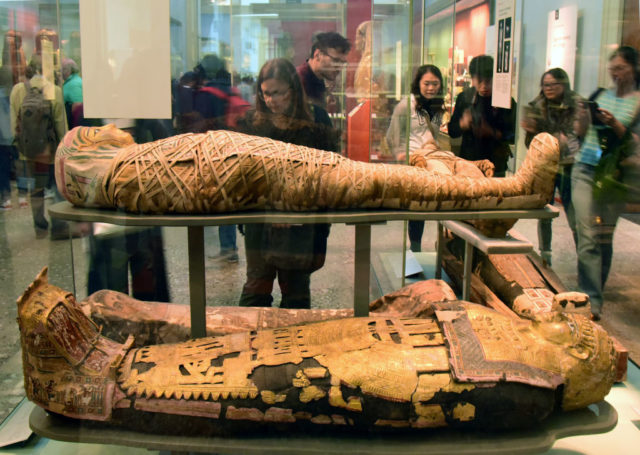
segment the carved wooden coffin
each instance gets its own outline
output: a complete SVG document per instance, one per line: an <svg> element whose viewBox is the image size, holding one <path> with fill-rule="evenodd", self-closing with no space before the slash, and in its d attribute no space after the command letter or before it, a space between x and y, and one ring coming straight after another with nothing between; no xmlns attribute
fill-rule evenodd
<svg viewBox="0 0 640 455"><path fill-rule="evenodd" d="M190 339L190 315L188 306L161 302L145 302L116 291L102 290L92 294L85 300L79 303L84 313L102 328L102 335L123 344L130 334L134 336L136 347L152 344L173 343ZM295 310L275 308L230 307L206 307L206 332L208 336L223 335L253 330L270 329L305 323L353 317L353 309L313 309ZM370 304L370 311L380 315L399 317L420 317L431 312L433 303L456 300L454 291L442 280L427 280L410 285L386 295Z"/></svg>
<svg viewBox="0 0 640 455"><path fill-rule="evenodd" d="M400 318L384 317L352 318L203 338L181 343L132 348L132 340L119 344L101 335L98 327L84 315L72 295L48 283L45 269L18 301L25 383L28 398L51 412L79 419L105 422L139 430L189 434L216 434L256 432L262 429L360 431L406 428L415 430L447 426L498 429L533 425L557 409L571 410L603 399L613 383L614 365L612 342L604 330L579 314L550 313L535 321L508 318L479 305L462 302L434 303L424 318Z"/></svg>

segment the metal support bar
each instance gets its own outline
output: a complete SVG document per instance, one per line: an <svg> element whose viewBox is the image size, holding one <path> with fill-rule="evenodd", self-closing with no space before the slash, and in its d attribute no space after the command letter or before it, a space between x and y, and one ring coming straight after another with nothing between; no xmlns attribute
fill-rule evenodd
<svg viewBox="0 0 640 455"><path fill-rule="evenodd" d="M69 225L69 242L70 248L71 270L72 276L73 292L73 296L77 296L76 280L75 267L75 262L73 244L72 228Z"/></svg>
<svg viewBox="0 0 640 455"><path fill-rule="evenodd" d="M188 215L172 214L134 214L104 209L91 209L76 207L67 202L59 202L48 207L50 217L69 221L102 222L126 226L188 226L189 277L192 337L200 337L206 334L205 312L206 308L204 253L204 226L215 226L224 224L274 223L343 223L356 225L355 275L354 294L354 313L358 316L368 316L370 280L371 234L371 224L383 223L396 220L422 219L427 221L438 220L438 252L440 256L437 260L436 277L441 277L443 228L453 229L447 220L520 218L544 219L557 217L560 213L558 208L548 205L543 209L482 210L472 211L443 211L419 213L400 210L362 210L327 212L247 212L228 214ZM504 239L483 239L475 233L469 233L470 242L487 253L524 252L531 249L530 244L527 248L522 241L508 240L508 251L504 249ZM462 224L458 223L456 228L463 231ZM75 287L75 274L73 280Z"/></svg>
<svg viewBox="0 0 640 455"><path fill-rule="evenodd" d="M442 263L444 235L444 229L442 224L439 220L436 224L437 226L437 237L436 252L435 275L435 279L442 279Z"/></svg>
<svg viewBox="0 0 640 455"><path fill-rule="evenodd" d="M354 315L357 317L365 317L369 315L369 309L370 269L371 247L371 224L355 224L355 262L354 277Z"/></svg>
<svg viewBox="0 0 640 455"><path fill-rule="evenodd" d="M463 279L462 290L462 300L469 300L472 274L473 245L469 242L465 240L464 259Z"/></svg>
<svg viewBox="0 0 640 455"><path fill-rule="evenodd" d="M206 302L204 252L204 226L188 226L188 250L189 272L190 305L191 307L191 338L198 338L206 336Z"/></svg>
<svg viewBox="0 0 640 455"><path fill-rule="evenodd" d="M476 248L486 254L510 254L527 253L533 250L533 245L514 230L510 230L505 238L495 238L487 237L472 226L464 222L449 220L438 222L439 228L446 228L465 241L464 255L462 293L462 300L468 300L470 296L472 269L473 249ZM442 237L442 233L438 231L438 253L441 254L440 250ZM438 259L437 268L439 269L440 259Z"/></svg>

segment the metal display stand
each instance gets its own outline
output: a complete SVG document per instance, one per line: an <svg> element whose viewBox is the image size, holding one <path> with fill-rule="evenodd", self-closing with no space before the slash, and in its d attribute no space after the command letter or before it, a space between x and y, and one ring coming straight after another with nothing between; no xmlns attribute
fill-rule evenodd
<svg viewBox="0 0 640 455"><path fill-rule="evenodd" d="M139 432L71 419L49 413L36 405L29 417L29 427L40 436L61 441L118 445L184 453L191 452L261 455L274 454L296 454L377 455L402 453L406 455L421 454L514 454L537 453L550 449L558 439L570 436L608 432L616 426L618 419L616 411L609 403L603 401L580 410L554 414L533 429L492 433L446 429L404 432L396 434L348 434L324 435L281 433L253 435L238 437L179 436ZM440 253L443 228L449 229L464 239L469 249L475 247L487 253L528 251L533 247L524 239L489 239L459 220L511 218L526 219L554 218L560 211L550 206L535 210L491 210L458 212L350 211L311 213L264 212L244 212L216 215L139 215L101 209L83 209L62 201L49 208L51 216L69 221L102 222L126 226L150 226L187 227L192 337L205 336L204 226L256 223L344 223L355 225L355 276L354 309L356 316L368 315L371 244L371 225L392 220L438 220L438 249ZM471 261L469 257L465 264L465 273ZM436 269L441 265L438 258Z"/></svg>
<svg viewBox="0 0 640 455"><path fill-rule="evenodd" d="M577 435L605 433L616 427L618 417L616 409L604 400L585 409L554 414L533 429L492 433L444 429L404 432L397 434L352 434L325 435L295 434L288 432L273 433L267 436L246 434L240 437L174 436L163 434L143 433L92 424L83 425L83 422L48 413L38 406L30 414L29 425L34 432L43 437L62 441L120 445L184 453L193 452L256 455L279 455L283 454L322 455L326 454L347 455L402 455L501 454L515 454L538 453L548 451L559 438Z"/></svg>
<svg viewBox="0 0 640 455"><path fill-rule="evenodd" d="M53 217L69 221L84 222L101 222L125 226L147 226L188 227L188 251L191 322L191 334L193 338L205 336L205 309L206 305L205 276L204 226L261 223L278 223L301 224L326 223L335 224L343 223L355 225L355 254L354 312L355 316L367 316L369 303L371 239L371 225L387 221L406 220L420 220L431 221L493 219L537 219L558 217L559 210L549 205L541 209L418 212L399 210L352 210L325 212L237 212L211 215L149 214L133 214L107 209L91 209L75 207L67 201L57 203L49 207L49 214Z"/></svg>
<svg viewBox="0 0 640 455"><path fill-rule="evenodd" d="M438 228L436 272L436 278L441 278L443 238L443 228L447 229L457 236L464 240L463 276L462 295L462 300L469 300L470 294L472 271L472 260L473 248L476 248L486 254L512 254L527 253L533 250L533 245L527 240L523 238L513 229L508 232L506 238L493 238L485 236L472 226L464 222L448 220L448 221L438 221Z"/></svg>

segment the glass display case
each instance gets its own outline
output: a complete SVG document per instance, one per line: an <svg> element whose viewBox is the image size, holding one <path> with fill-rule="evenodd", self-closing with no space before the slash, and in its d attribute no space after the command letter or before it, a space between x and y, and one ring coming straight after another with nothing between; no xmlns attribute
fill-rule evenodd
<svg viewBox="0 0 640 455"><path fill-rule="evenodd" d="M0 268L5 274L0 293L5 305L1 315L0 381L8 385L0 395L0 421L23 399L19 336L14 302L43 266L48 266L51 281L82 299L102 287L121 290L144 300L189 304L188 263L194 248L202 248L205 303L209 306L237 306L246 279L247 253L244 243L249 221L225 229L207 226L199 243L193 245L188 225L126 226L95 221L61 222L45 211L63 198L55 189L53 160L27 157L23 143L25 82L33 80L50 110L44 113L40 131L60 141L69 128L114 123L141 143L182 133L236 128L257 106L289 94L258 85L264 62L283 58L320 84L311 114L321 110L332 131L336 153L356 161L405 165L416 150L443 150L471 160L490 159L500 176L512 176L524 161L529 141L525 127L533 102L544 95L544 75L550 68L561 67L567 72L571 89L585 101L599 87L612 87L610 56L621 44L639 48L638 3L631 0L580 2L565 0L420 0L150 0L137 2L73 0L0 1L0 33L4 36L0 77L2 198L0 212ZM416 281L434 277L438 228L435 221L369 221L368 294L369 301ZM640 360L640 339L624 326L638 318L631 304L636 293L637 205L629 199L616 226L613 264L604 294L603 324L628 346L634 361ZM337 221L331 225L324 265L310 277L312 309L352 308L362 270L355 269L358 228ZM576 274L578 233L571 231L560 187L550 202L564 209L551 228L524 219L516 225L571 290L587 290ZM473 111L484 73L471 65L474 57L492 55L490 89L484 114ZM349 47L318 48L318 34L333 32L348 40ZM204 91L216 99L203 110L196 108ZM485 132L492 140L474 149L468 144L485 140ZM274 306L283 296L273 283ZM499 93L503 105L490 104ZM487 128L481 115L491 116ZM196 112L200 123L191 123Z"/></svg>

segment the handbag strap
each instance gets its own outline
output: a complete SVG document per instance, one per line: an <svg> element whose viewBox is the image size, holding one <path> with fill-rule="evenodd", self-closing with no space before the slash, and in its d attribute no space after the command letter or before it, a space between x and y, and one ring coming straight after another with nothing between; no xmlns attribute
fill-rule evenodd
<svg viewBox="0 0 640 455"><path fill-rule="evenodd" d="M605 89L604 87L599 87L589 96L588 100L590 101L594 101Z"/></svg>
<svg viewBox="0 0 640 455"><path fill-rule="evenodd" d="M635 128L640 124L640 96L638 96L634 117L627 127L625 133L621 139L620 138L621 143L626 143L629 147L622 147L621 153L623 158L627 158L633 154L635 148L632 142L632 133Z"/></svg>
<svg viewBox="0 0 640 455"><path fill-rule="evenodd" d="M634 115L623 136L615 140L616 145L614 150L619 159L623 159L629 157L633 152L634 148L630 142L633 129L640 124L640 96L639 96L636 103ZM611 127L597 128L599 145L605 154L612 152L609 142L612 136L610 135L615 135ZM595 100L605 89L600 87L589 96L589 100Z"/></svg>

